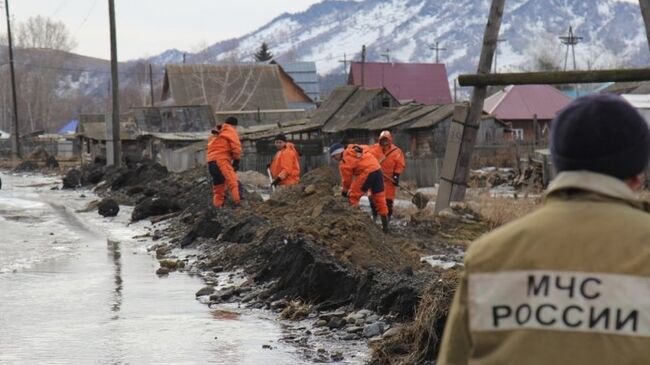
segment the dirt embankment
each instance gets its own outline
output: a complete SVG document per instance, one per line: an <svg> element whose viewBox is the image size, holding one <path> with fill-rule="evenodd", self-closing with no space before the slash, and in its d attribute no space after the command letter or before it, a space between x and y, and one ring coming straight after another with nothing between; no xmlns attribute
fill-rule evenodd
<svg viewBox="0 0 650 365"><path fill-rule="evenodd" d="M68 172L64 180L64 188L94 185L101 195L113 198L121 204L135 204L132 220L155 216L169 218L164 234L170 242L157 248L162 259L175 247L195 247L202 253L184 269L217 272L224 270L244 269L253 280L233 289L219 291L210 295L211 302L240 300L251 305L272 307L272 303L287 299L310 304L311 311L367 309L402 320L412 319L429 283L452 280L443 275L444 271L421 262L421 257L429 255L457 255L463 245L487 229L481 222L458 215L466 222L441 220L420 212L411 219L393 222L391 234L385 234L366 212L352 207L336 192L338 180L334 167L328 166L311 171L304 176L300 184L278 190L265 202L255 193L244 193L245 207L216 209L211 206L210 180L203 168L176 174L169 174L166 169L158 164L148 162L115 169L96 164ZM447 310L440 306L432 312L436 325L434 337L440 336ZM386 349L377 351L377 363L386 363L390 349L401 349L391 342ZM437 291L449 297L455 285L447 285Z"/></svg>

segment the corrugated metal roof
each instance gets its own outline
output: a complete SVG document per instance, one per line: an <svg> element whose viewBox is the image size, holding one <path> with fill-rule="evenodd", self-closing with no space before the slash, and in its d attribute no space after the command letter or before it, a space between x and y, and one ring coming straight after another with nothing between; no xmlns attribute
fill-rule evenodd
<svg viewBox="0 0 650 365"><path fill-rule="evenodd" d="M388 63L366 62L364 66L364 88L385 88L399 100L413 100L426 105L447 104L452 102L445 64L405 63ZM350 84L361 86L361 62L352 62L349 80Z"/></svg>
<svg viewBox="0 0 650 365"><path fill-rule="evenodd" d="M264 64L229 64L225 65L166 65L165 85L163 92L163 99L172 98L176 104L193 105L200 105L209 104L216 110L255 110L259 108L264 109L287 109L287 104L281 79L279 66Z"/></svg>
<svg viewBox="0 0 650 365"><path fill-rule="evenodd" d="M309 83L305 83L301 85L301 86L306 93L309 94L318 94L319 92L319 85L317 84Z"/></svg>
<svg viewBox="0 0 650 365"><path fill-rule="evenodd" d="M302 61L304 62L284 62L280 63L281 67L288 73L317 73L316 63L314 62Z"/></svg>
<svg viewBox="0 0 650 365"><path fill-rule="evenodd" d="M320 83L315 62L289 62L285 63L281 63L282 70L289 75L300 88L313 100L318 100L320 97ZM271 64L278 62L272 61Z"/></svg>
<svg viewBox="0 0 650 365"><path fill-rule="evenodd" d="M554 118L559 111L571 102L571 99L554 87L547 85L511 85L504 89L487 98L484 103L484 112L495 115L498 119L505 120L532 120L536 114L537 119L544 120L550 120Z"/></svg>
<svg viewBox="0 0 650 365"><path fill-rule="evenodd" d="M287 72L292 78L295 82L302 86L302 84L314 84L318 85L319 81L318 76L316 73L298 73L292 72L294 73Z"/></svg>

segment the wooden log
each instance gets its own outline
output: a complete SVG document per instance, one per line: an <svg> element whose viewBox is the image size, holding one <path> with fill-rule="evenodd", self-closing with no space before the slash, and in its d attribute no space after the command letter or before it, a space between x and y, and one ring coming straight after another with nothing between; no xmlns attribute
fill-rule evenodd
<svg viewBox="0 0 650 365"><path fill-rule="evenodd" d="M480 87L504 85L543 84L558 84L618 82L650 81L650 68L644 68L640 69L620 69L577 71L534 72L518 73L482 74L467 74L458 76L458 81L461 86L476 86Z"/></svg>
<svg viewBox="0 0 650 365"><path fill-rule="evenodd" d="M439 191L436 202L435 211L437 213L449 206L450 201L460 201L464 199L469 170L470 159L473 151L484 102L487 92L487 86L476 86L473 91L471 101L465 124L461 123L460 134L460 144L454 157L445 156L443 171L448 173L453 171L452 178L441 179L439 187L442 195ZM477 73L481 75L489 74L496 48L505 4L505 0L492 0L490 11L484 35ZM451 135L448 139L448 146L450 150L454 150L456 136ZM454 114L461 115L460 110Z"/></svg>

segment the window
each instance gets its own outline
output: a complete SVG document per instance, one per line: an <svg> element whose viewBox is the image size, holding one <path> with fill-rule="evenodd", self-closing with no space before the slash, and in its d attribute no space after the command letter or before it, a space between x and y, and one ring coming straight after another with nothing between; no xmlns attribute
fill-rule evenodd
<svg viewBox="0 0 650 365"><path fill-rule="evenodd" d="M524 130L520 128L514 128L516 129L512 129L513 140L524 140Z"/></svg>

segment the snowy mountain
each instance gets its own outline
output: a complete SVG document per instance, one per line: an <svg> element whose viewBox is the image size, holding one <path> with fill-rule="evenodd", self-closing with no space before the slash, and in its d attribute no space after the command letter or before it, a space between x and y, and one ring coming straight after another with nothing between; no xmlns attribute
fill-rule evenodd
<svg viewBox="0 0 650 365"><path fill-rule="evenodd" d="M440 61L446 63L451 81L460 73L474 73L476 69L491 0L374 0L356 1L326 0L301 13L281 15L256 31L241 37L217 43L197 54L187 54L187 62L215 62L233 59L250 62L253 54L263 41L269 44L277 59L316 61L320 75L343 73L343 58L359 60L362 45L367 45L367 61L383 61L388 53L391 61L406 62L434 62L436 52L430 48L436 41L447 50L440 51ZM638 3L630 0L507 0L500 36L505 41L498 43L498 71L535 70L538 58L562 67L564 62L565 50L557 36L566 35L570 24L583 41L575 47L578 69L647 65L650 60L650 56ZM181 62L183 52L172 50L148 60L158 64Z"/></svg>

